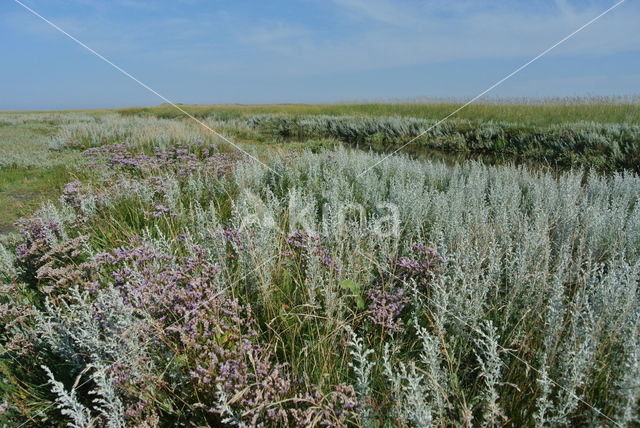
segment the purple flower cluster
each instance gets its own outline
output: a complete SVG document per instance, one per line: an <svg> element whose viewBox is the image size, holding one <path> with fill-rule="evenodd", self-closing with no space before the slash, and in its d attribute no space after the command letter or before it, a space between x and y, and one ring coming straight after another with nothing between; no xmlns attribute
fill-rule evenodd
<svg viewBox="0 0 640 428"><path fill-rule="evenodd" d="M64 188L61 196L60 201L73 208L77 210L80 210L82 191L82 183L78 181L72 181L74 182L67 183Z"/></svg>
<svg viewBox="0 0 640 428"><path fill-rule="evenodd" d="M258 426L258 421L271 421L278 424L286 420L287 412L279 403L291 394L291 383L284 366L273 362L273 353L259 342L254 320L250 308L229 297L215 286L219 269L207 261L208 253L197 245L194 249L195 257L179 258L160 252L146 245L120 248L97 257L101 264L111 270L114 282L130 304L152 315L159 323L163 343L189 367L189 375L195 383L194 388L198 397L208 403L208 409L214 413L219 411L214 404L218 398L215 386L219 385L227 396L234 397L232 408L242 415L250 426Z"/></svg>
<svg viewBox="0 0 640 428"><path fill-rule="evenodd" d="M241 251L251 247L253 247L257 244L250 243L245 233L241 230L231 227L227 227L218 232L214 238L221 238L225 242L231 245L234 250Z"/></svg>
<svg viewBox="0 0 640 428"><path fill-rule="evenodd" d="M158 250L148 245L143 244L117 248L107 253L101 253L94 258L104 270L109 271L113 284L121 290L127 302L136 308L143 309L161 321L182 316L200 301L205 301L216 292L214 283L219 271L218 267L208 262L206 251L197 246L193 248L194 257L177 257Z"/></svg>
<svg viewBox="0 0 640 428"><path fill-rule="evenodd" d="M395 332L400 330L404 324L401 316L404 309L410 300L405 294L405 289L400 287L389 291L378 288L370 289L366 294L369 300L369 304L367 310L367 318L374 324L379 326L386 331Z"/></svg>
<svg viewBox="0 0 640 428"><path fill-rule="evenodd" d="M219 269L208 250L192 243L188 235L182 233L178 242L188 243L187 256L175 255L135 239L128 244L90 257L85 250L86 242L84 237L67 238L61 223L36 219L21 221L22 239L17 251L23 271L31 273L31 280L42 289L42 284L52 284L61 298L70 285L78 285L91 296L97 296L101 289L115 287L129 310L147 320L133 338L130 332L119 329L118 314L105 313L98 307L90 311L105 335L121 335L123 340L145 343L146 352L131 360L124 359L105 367L110 380L118 390L125 408L125 419L132 424L153 424L161 420L164 409L156 404L166 399L166 394L192 407L205 409L209 421L218 421L231 413L246 426L307 426L315 423L329 427L350 427L356 420L357 401L352 387L340 384L328 392L293 377L287 365L279 362L274 349L264 339L250 305L229 294ZM289 235L287 241L293 252L304 257L312 254L327 259L322 261L328 268L332 264L317 235L299 231ZM248 245L240 230L227 228L217 238L240 249ZM0 318L16 313L16 309L0 300ZM13 349L25 338L0 336ZM71 184L68 194L80 192L78 184ZM156 206L156 211L166 214L165 208ZM163 368L159 373L153 367Z"/></svg>
<svg viewBox="0 0 640 428"><path fill-rule="evenodd" d="M21 242L16 248L16 255L19 260L25 261L43 254L50 250L53 240L61 238L61 232L63 225L58 222L50 220L43 220L34 216L34 218L22 219L18 220L16 224L19 228L21 238Z"/></svg>
<svg viewBox="0 0 640 428"><path fill-rule="evenodd" d="M442 262L442 258L436 250L421 243L411 245L411 256L403 256L392 262L394 269L394 275L404 280L409 279L413 279L421 284L425 284L433 278L437 273Z"/></svg>
<svg viewBox="0 0 640 428"><path fill-rule="evenodd" d="M141 399L127 405L124 414L128 421L134 421L138 422L135 426L139 428L152 428L160 426L160 422L159 417L153 406L155 404L148 399Z"/></svg>
<svg viewBox="0 0 640 428"><path fill-rule="evenodd" d="M158 324L155 329L163 346L180 362L179 370L184 367L193 383L190 387L198 400L194 405L220 417L224 416L218 404L221 391L228 401L228 408L248 426L308 426L309 421L322 420L327 427L343 427L354 418L356 405L355 395L352 388L342 385L329 394L323 395L319 391L304 389L298 392L285 364L276 363L272 348L261 343L256 321L249 306L241 303L216 286L219 269L208 262L208 252L195 245L192 257L175 257L147 245L137 244L100 254L96 258L103 270L110 272L112 280L129 304L148 313ZM227 229L223 232L230 240L241 239L234 229ZM119 381L128 382L121 369L117 369ZM292 245L302 242L293 237Z"/></svg>
<svg viewBox="0 0 640 428"><path fill-rule="evenodd" d="M153 209L153 211L149 213L149 215L155 218L159 218L169 214L170 213L170 209L169 208L162 204L156 204Z"/></svg>
<svg viewBox="0 0 640 428"><path fill-rule="evenodd" d="M73 285L85 285L92 282L96 266L93 261L87 259L85 248L85 237L65 238L62 233L63 225L59 222L37 218L19 220L17 224L20 226L21 242L16 248L17 264L21 273L21 279L30 284L39 286L44 293L49 294L62 287L63 291L67 287Z"/></svg>
<svg viewBox="0 0 640 428"><path fill-rule="evenodd" d="M31 351L32 345L24 334L25 326L33 319L35 312L29 301L22 296L20 288L14 285L0 285L0 344L5 352L14 352L21 356Z"/></svg>
<svg viewBox="0 0 640 428"><path fill-rule="evenodd" d="M185 176L201 168L222 175L231 171L233 166L243 157L237 154L215 152L214 148L200 145L183 146L179 145L165 151L157 151L152 154L132 153L125 144L112 144L88 149L82 153L91 160L94 166L103 164L121 171L136 174L151 174L161 172L172 172L179 176Z"/></svg>
<svg viewBox="0 0 640 428"><path fill-rule="evenodd" d="M296 257L306 260L311 255L319 257L322 264L327 268L331 270L337 270L335 263L322 243L322 238L319 234L302 230L299 230L288 233L286 241L289 246L292 250L285 253L285 255Z"/></svg>

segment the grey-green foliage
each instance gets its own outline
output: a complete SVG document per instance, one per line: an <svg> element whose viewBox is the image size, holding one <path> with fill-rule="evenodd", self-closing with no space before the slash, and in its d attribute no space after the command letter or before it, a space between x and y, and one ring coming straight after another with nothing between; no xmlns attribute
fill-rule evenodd
<svg viewBox="0 0 640 428"><path fill-rule="evenodd" d="M405 426L410 426L418 428L426 428L431 426L433 422L431 405L433 398L430 394L430 389L425 375L420 371L413 360L406 364L401 361L392 360L390 348L389 344L386 344L383 356L383 364L384 373L388 381L388 388L393 399L393 403L392 414L395 420L399 421Z"/></svg>
<svg viewBox="0 0 640 428"><path fill-rule="evenodd" d="M119 394L112 378L106 372L104 368L97 366L91 377L95 383L96 387L91 393L94 396L93 403L103 417L107 428L125 428L127 425L125 421L125 409L120 399Z"/></svg>
<svg viewBox="0 0 640 428"><path fill-rule="evenodd" d="M78 162L78 155L69 151L62 152L51 150L48 143L49 139L48 135L54 132L58 127L75 123L84 123L92 118L71 114L34 114L0 114L0 168L38 168L68 166L72 166Z"/></svg>
<svg viewBox="0 0 640 428"><path fill-rule="evenodd" d="M17 273L15 266L15 259L12 253L8 251L4 244L0 242L0 280L3 281L9 282L15 278Z"/></svg>
<svg viewBox="0 0 640 428"><path fill-rule="evenodd" d="M370 361L370 356L374 351L370 349L366 349L363 339L359 337L352 331L349 343L350 348L349 352L354 362L348 363L355 373L356 381L355 387L360 405L360 417L363 426L368 427L372 426L372 412L370 400L371 400L371 373L376 363Z"/></svg>
<svg viewBox="0 0 640 428"><path fill-rule="evenodd" d="M96 384L90 394L95 397L92 401L92 407L100 417L94 417L90 408L79 402L76 392L81 375L68 392L64 384L56 380L50 369L46 366L41 366L48 376L52 391L56 396L55 402L62 415L69 418L68 426L76 428L88 428L96 426L104 426L108 428L123 428L127 426L125 420L125 410L111 379L101 367L88 366L80 375L90 372L90 379Z"/></svg>
<svg viewBox="0 0 640 428"><path fill-rule="evenodd" d="M55 405L60 411L62 415L69 418L68 426L72 428L88 428L94 425L90 410L78 400L75 388L75 384L70 391L67 391L63 383L57 381L49 368L45 366L41 366L48 376L52 391L56 396Z"/></svg>
<svg viewBox="0 0 640 428"><path fill-rule="evenodd" d="M350 142L363 142L368 138L378 135L389 140L409 137L417 135L437 122L435 121L401 117L341 117L321 115L296 117L290 116L268 115L257 115L247 119L246 124L251 127L262 129L275 136L295 138L308 138L330 136ZM434 129L432 135L439 135L449 129L450 125L445 125L441 128Z"/></svg>
<svg viewBox="0 0 640 428"><path fill-rule="evenodd" d="M61 124L56 134L51 137L49 143L52 148L74 147L83 148L97 147L107 144L124 144L134 147L143 148L150 147L156 150L165 150L175 143L192 144L198 142L216 143L219 139L209 130L191 121L133 117L128 117L112 114L97 117L89 121L70 122Z"/></svg>
<svg viewBox="0 0 640 428"><path fill-rule="evenodd" d="M52 124L86 122L90 122L94 120L94 116L85 114L75 113L51 112L47 112L37 113L34 112L30 113L0 113L0 126L15 126L29 124L47 123Z"/></svg>
<svg viewBox="0 0 640 428"><path fill-rule="evenodd" d="M502 394L518 394L513 384L523 380L514 374L526 370L521 360L513 359L499 373L513 376L502 380L498 375L497 347L529 342L534 348L515 352L538 372L540 388L537 396L530 395L532 408L538 400L538 419L557 424L568 423L579 412L590 412L590 417L599 418L585 403L598 407L620 409L620 420L631 421L636 417L630 403L637 405L637 391L602 383L604 377L595 375L598 370L607 370L606 378L618 385L637 385L638 378L632 350L637 350L637 327L640 242L640 178L631 174L606 177L591 173L584 183L581 171L553 175L524 168L493 167L471 162L455 168L436 163L421 163L394 156L362 175L379 157L361 153L339 152L328 155L303 155L279 177L250 162L235 170L236 179L257 196L267 187L271 193L265 206L278 199L280 206L269 209L276 220L286 209L292 187L302 189L309 203L318 207L313 222L325 233L345 278L360 278L368 263L358 253L375 254L381 266L387 266L388 249L381 251L373 225L379 203L396 204L401 222L400 250L414 242L424 242L436 247L445 260L423 303L433 318L433 327L457 352L470 353L467 338L490 318L493 328L480 342L479 363L485 366L486 387L473 392L490 410L488 420L500 421ZM363 207L365 221L357 227L340 228L339 211L350 205ZM404 373L393 372L396 379L412 372L411 367L419 361L403 360ZM333 292L330 283L318 293Z"/></svg>
<svg viewBox="0 0 640 428"><path fill-rule="evenodd" d="M639 408L638 403L640 396L640 311L636 310L635 319L635 325L631 324L627 326L627 333L630 337L625 344L621 359L622 365L622 374L618 379L614 387L619 398L620 402L616 413L616 422L622 426L630 425L639 420Z"/></svg>
<svg viewBox="0 0 640 428"><path fill-rule="evenodd" d="M39 340L47 345L53 353L71 364L75 371L80 372L90 365L105 367L109 365L128 367L134 372L129 374L135 378L142 376L148 368L144 362L146 358L145 341L148 337L147 324L141 314L134 313L130 306L125 305L117 290L110 288L100 291L96 299L91 299L88 293L81 291L77 287L70 290L68 300L54 305L50 301L46 301L44 311L38 313L36 332Z"/></svg>
<svg viewBox="0 0 640 428"><path fill-rule="evenodd" d="M483 330L478 330L479 336L476 340L476 344L479 349L476 353L479 367L479 374L486 388L483 395L484 407L482 426L500 426L504 418L504 413L500 406L500 397L498 391L502 376L503 364L500 357L501 348L498 342L499 337L490 321L485 323Z"/></svg>
<svg viewBox="0 0 640 428"><path fill-rule="evenodd" d="M421 350L419 361L422 369L426 376L425 380L430 391L430 401L434 409L435 416L442 419L449 406L447 400L450 394L450 388L449 379L446 372L443 368L444 364L444 359L438 343L438 338L423 327L415 320L415 328L420 340Z"/></svg>
<svg viewBox="0 0 640 428"><path fill-rule="evenodd" d="M90 395L94 396L89 409L77 401L75 391L67 392L61 383L57 382L49 369L45 367L54 391L58 397L57 402L62 414L71 418L78 427L92 426L93 420L87 424L87 417L93 413L100 414L100 420L109 428L125 428L124 407L120 396L126 391L118 390L114 384L114 377L106 371L105 367L115 367L119 370L126 370L128 376L139 380L151 370L145 343L149 340L149 326L144 314L134 313L130 306L125 305L119 292L113 288L109 287L98 292L96 298L91 298L88 293L75 288L71 289L65 302L59 302L56 306L47 300L43 311L37 314L37 325L34 332L37 336L37 340L46 345L57 357L71 365L71 374L79 377L89 376L95 386Z"/></svg>
<svg viewBox="0 0 640 428"><path fill-rule="evenodd" d="M384 344L374 351L376 336L359 331L350 338L351 373L361 405L361 424L372 426L389 413L406 426L504 422L503 416L522 424L563 425L587 421L593 425L610 422L589 406L630 425L638 422L638 332L640 261L640 178L634 174L601 175L572 171L557 175L518 167L495 167L472 162L453 167L435 162L419 162L395 155L376 165L383 157L359 152L341 151L324 154L302 153L285 167L272 160L280 175L252 161L238 163L228 179L195 175L187 179L165 179L168 191L163 202L175 212L176 233L189 232L191 242L203 246L222 270L224 286L244 298L258 308L273 297L274 283L283 265L280 244L289 231L309 228L318 232L337 269L329 275L313 257L305 267L305 299L298 307L342 327L353 322L352 311L345 310L354 297L340 285L345 279L364 286L385 275L395 257L410 253L413 242L436 248L440 256L438 271L426 286L410 282L405 284L413 294L413 321L406 326L411 336L411 352L384 353ZM108 289L93 302L78 291L69 292L70 301L42 311L38 324L42 339L58 355L75 363L78 371L87 366L80 356L88 355L92 364L138 361L145 355L144 326ZM155 203L153 183L121 181L113 192L140 199L141 206ZM245 232L250 244L231 261L219 233L228 225ZM163 248L172 246L171 230L160 231L155 224L139 234ZM381 217L397 215L398 234L381 233ZM91 319L89 311L104 313L118 327L105 330ZM388 413L372 405L377 395L385 395L390 401ZM229 210L220 210L218 195L229 198ZM402 341L388 338L390 350L402 349ZM107 202L103 209L118 209L119 204ZM137 332L123 340L120 330ZM233 274L242 281L226 281Z"/></svg>
<svg viewBox="0 0 640 428"><path fill-rule="evenodd" d="M406 117L372 117L315 115L311 116L256 115L245 120L244 125L264 132L273 137L300 140L327 137L364 147L399 147L412 140L411 147L420 146L446 151L467 151L500 154L509 154L538 159L543 159L550 163L562 165L586 165L608 170L632 169L638 171L637 165L640 161L640 127L636 124L603 124L587 122L570 123L541 127L532 127L514 123L486 121L478 122L454 118L441 122L435 120Z"/></svg>

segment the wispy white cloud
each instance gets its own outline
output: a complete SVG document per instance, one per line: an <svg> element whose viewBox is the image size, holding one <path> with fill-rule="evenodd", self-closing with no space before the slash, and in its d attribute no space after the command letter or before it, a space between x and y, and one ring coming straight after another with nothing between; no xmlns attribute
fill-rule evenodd
<svg viewBox="0 0 640 428"><path fill-rule="evenodd" d="M358 19L367 19L390 25L404 27L417 24L418 22L414 14L407 8L395 3L385 0L331 0L334 4L352 16Z"/></svg>
<svg viewBox="0 0 640 428"><path fill-rule="evenodd" d="M273 24L254 27L245 32L240 33L239 37L245 41L268 48L272 48L280 46L284 43L295 44L299 41L305 39L310 35L310 31L305 28L291 25L282 22L273 23Z"/></svg>
<svg viewBox="0 0 640 428"><path fill-rule="evenodd" d="M568 1L566 0L554 0L554 2L558 10L565 16L571 18L575 17L575 14L572 7Z"/></svg>
<svg viewBox="0 0 640 428"><path fill-rule="evenodd" d="M331 11L334 22L316 25L312 22L291 22L274 16L251 20L237 11L218 10L215 14L190 14L142 19L148 12L145 7L156 8L162 3L157 0L116 0L109 2L94 0L71 0L88 7L118 9L139 7L140 20L134 24L105 20L100 12L88 21L58 15L51 17L54 21L107 56L123 57L131 53L154 64L188 70L249 74L258 69L262 74L308 76L366 71L385 68L424 65L447 61L509 59L521 61L534 56L610 6L614 2L571 2L567 0L555 0L540 8L524 2L421 0L305 0L316 6ZM606 55L619 52L640 50L640 33L636 29L640 14L640 7L630 0L620 7L553 51L550 55ZM18 31L49 35L56 32L27 14L13 12L0 18ZM199 0L178 0L188 4Z"/></svg>
<svg viewBox="0 0 640 428"><path fill-rule="evenodd" d="M511 3L485 2L480 8L476 1L446 2L442 0L415 1L399 0L332 0L338 16L343 15L353 22L354 28L341 38L323 39L322 34L299 31L286 37L276 37L280 32L274 31L273 45L277 45L280 52L294 53L296 67L287 67L286 72L301 74L366 70L384 67L408 66L458 60L525 59L536 55L600 13L614 3L583 3L580 7L563 0L556 0L555 6L537 9L517 8ZM640 14L640 8L632 3L627 2L554 50L550 55L606 55L620 52L640 50L640 33L636 29ZM269 51L271 46L265 37L261 40L243 39L248 43L255 42L257 48ZM306 49L296 49L303 42Z"/></svg>
<svg viewBox="0 0 640 428"><path fill-rule="evenodd" d="M36 36L47 37L56 36L60 33L48 24L38 19L34 19L32 15L24 13L21 9L16 11L11 11L0 14L0 22L4 26L12 29L18 34L24 33ZM68 17L59 17L56 21L58 25L74 33L81 33L87 30L89 26L78 19L66 16Z"/></svg>

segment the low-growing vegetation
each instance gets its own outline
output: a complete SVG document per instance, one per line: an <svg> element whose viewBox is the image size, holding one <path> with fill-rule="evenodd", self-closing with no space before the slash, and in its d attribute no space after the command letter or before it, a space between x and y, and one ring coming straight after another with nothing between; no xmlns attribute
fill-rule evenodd
<svg viewBox="0 0 640 428"><path fill-rule="evenodd" d="M443 152L457 152L490 155L545 163L564 167L585 166L610 171L628 170L640 171L640 125L595 124L582 122L544 127L534 127L517 124L493 122L477 122L455 119L442 123L436 121L402 117L379 117L289 116L264 115L250 117L239 124L258 130L275 139L302 141L307 139L332 138L360 148L389 151L404 149L406 143L411 142L407 149L416 152L427 149Z"/></svg>
<svg viewBox="0 0 640 428"><path fill-rule="evenodd" d="M12 225L18 218L32 213L45 201L56 198L65 183L71 181L71 176L80 174L75 168L81 157L75 150L51 150L50 143L52 136L56 134L59 125L70 122L77 123L94 119L75 114L49 113L35 114L36 113L8 114L0 114L0 234L16 229Z"/></svg>
<svg viewBox="0 0 640 428"><path fill-rule="evenodd" d="M640 97L623 98L578 97L574 98L543 100L537 103L527 99L505 100L496 99L489 103L472 104L459 111L455 117L467 120L518 123L528 126L545 126L583 121L597 123L640 124ZM384 116L397 116L433 120L439 120L459 108L467 100L457 103L451 100L431 100L427 103L418 101L411 103L355 103L315 105L301 104L257 105L179 105L182 109L199 118L218 116L228 119L264 114L301 115L361 116L369 117ZM148 116L162 118L182 119L185 115L170 105L165 104L155 107L129 108L116 110L120 114L138 116Z"/></svg>
<svg viewBox="0 0 640 428"><path fill-rule="evenodd" d="M454 119L443 122L399 116L391 117L268 115L258 115L230 118L224 113L202 119L209 125L245 142L259 142L263 145L278 143L286 149L310 148L315 151L340 145L347 145L363 149L390 152L398 150L419 154L461 154L466 157L481 156L492 160L527 162L563 168L581 167L610 172L626 170L640 172L640 124L603 124L584 122L544 126L533 126L504 122L484 122ZM116 142L132 141L139 146L168 146L180 140L187 143L196 141L211 142L214 136L205 128L193 122L145 117L107 115L90 122L72 122L61 125L59 132L52 142L53 147L86 148Z"/></svg>
<svg viewBox="0 0 640 428"><path fill-rule="evenodd" d="M597 161L570 163L604 169L553 171L516 166L492 166L473 161L452 165L395 154L379 164L384 155L338 147L377 136L394 144L431 122L412 118L356 119L350 117L208 116L207 122L245 140L243 146L264 165L188 122L150 117L104 115L54 120L42 151L75 159L60 175L78 172L52 201L17 223L18 233L3 236L0 253L0 423L8 426L143 427L161 426L372 427L484 426L637 426L640 421L640 178L621 164L606 169ZM550 126L536 148L566 144L565 157L584 139L617 148L637 146L636 126L583 124L572 130L573 145L556 141L569 126ZM474 133L488 143L509 132L522 133L522 147L537 132L505 124L480 124L459 120L439 129L427 141ZM618 161L611 150L601 162Z"/></svg>

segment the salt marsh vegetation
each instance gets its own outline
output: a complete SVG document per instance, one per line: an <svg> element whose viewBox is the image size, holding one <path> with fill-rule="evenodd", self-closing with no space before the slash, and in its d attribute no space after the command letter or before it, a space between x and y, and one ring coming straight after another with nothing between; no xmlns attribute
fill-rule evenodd
<svg viewBox="0 0 640 428"><path fill-rule="evenodd" d="M454 166L397 154L370 169L385 155L327 145L311 152L302 145L283 156L268 143L242 145L268 168L183 120L110 114L53 121L43 152L72 156L74 176L51 201L17 223L18 232L3 237L0 249L0 421L10 426L270 426L389 427L465 426L635 426L640 423L640 177L621 168L550 171L510 165L492 166L471 160ZM341 143L343 131L327 136L327 129L410 128L397 139L421 129L423 119L338 119L322 116L293 121L305 134L286 138L330 137ZM211 123L245 136L277 119L253 115L245 117L208 116ZM605 134L615 142L636 125L584 125L585 136Z"/></svg>

